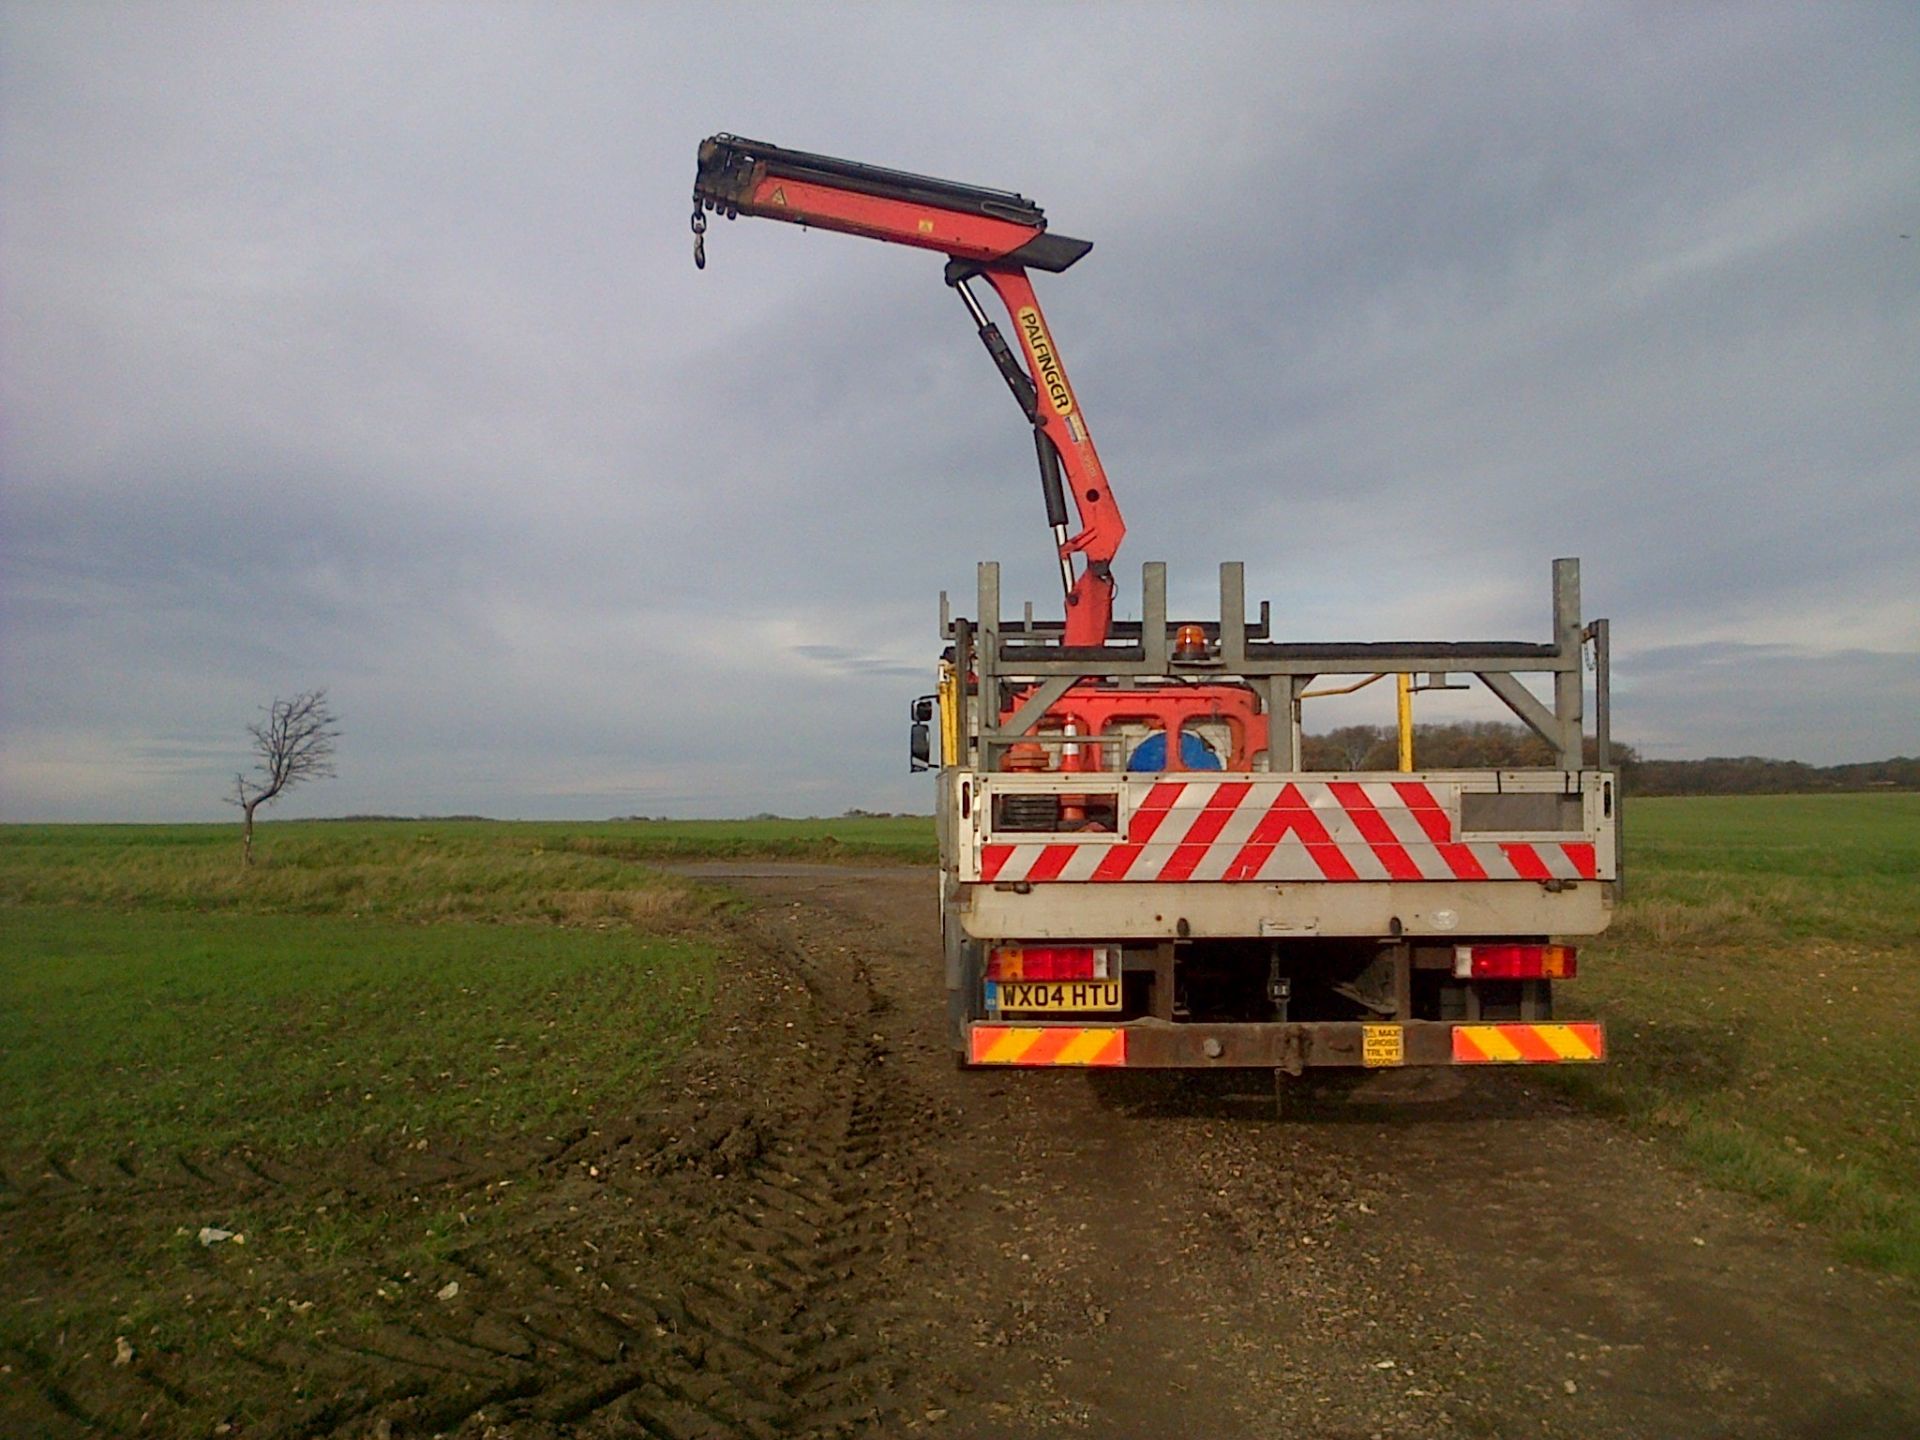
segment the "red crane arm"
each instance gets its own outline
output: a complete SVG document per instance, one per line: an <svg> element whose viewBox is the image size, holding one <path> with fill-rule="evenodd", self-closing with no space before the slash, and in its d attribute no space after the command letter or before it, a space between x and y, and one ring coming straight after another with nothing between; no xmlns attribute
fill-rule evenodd
<svg viewBox="0 0 1920 1440"><path fill-rule="evenodd" d="M1066 599L1066 645L1103 645L1110 629L1113 588L1110 567L1126 528L1027 274L1029 268L1061 272L1089 252L1091 243L1048 233L1041 208L1019 195L716 135L700 144L695 190L696 263L704 264L705 212L760 216L937 251L949 257L946 278L961 294L990 353L1034 427L1048 515L1058 553ZM985 280L1008 310L1025 363L1016 358L967 285L976 276ZM1070 495L1079 521L1077 533L1068 534L1065 498ZM1071 557L1083 557L1077 574Z"/></svg>
<svg viewBox="0 0 1920 1440"><path fill-rule="evenodd" d="M1086 424L1025 270L993 268L982 274L1006 307L1026 356L1028 371L1038 393L1032 419L1057 458L1081 525L1078 534L1066 536L1052 507L1056 498L1050 483L1045 481L1066 590L1065 645L1103 645L1110 629L1114 588L1110 565L1125 534L1125 525ZM1068 556L1081 554L1085 564L1075 578ZM1050 465L1043 449L1041 462L1044 477Z"/></svg>
<svg viewBox="0 0 1920 1440"><path fill-rule="evenodd" d="M1041 234L1040 227L982 215L965 214L930 204L884 198L803 179L783 177L762 161L738 200L728 202L729 219L733 211L939 251L954 257L978 261L1001 260Z"/></svg>

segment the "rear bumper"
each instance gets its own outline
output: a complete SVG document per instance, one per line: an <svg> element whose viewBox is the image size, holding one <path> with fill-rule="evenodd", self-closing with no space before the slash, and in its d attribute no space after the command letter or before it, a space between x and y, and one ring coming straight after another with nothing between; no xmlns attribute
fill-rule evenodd
<svg viewBox="0 0 1920 1440"><path fill-rule="evenodd" d="M1605 1027L1597 1022L1449 1022L1363 1023L1357 1022L1187 1023L1141 1020L1118 1024L970 1022L966 1028L966 1063L980 1066L1178 1068L1261 1068L1298 1072L1311 1067L1383 1068L1480 1064L1595 1063L1606 1059Z"/></svg>

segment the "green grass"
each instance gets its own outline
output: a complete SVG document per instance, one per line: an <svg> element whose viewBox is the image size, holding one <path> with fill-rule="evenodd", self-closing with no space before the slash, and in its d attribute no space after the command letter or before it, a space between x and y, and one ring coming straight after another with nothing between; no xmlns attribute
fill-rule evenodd
<svg viewBox="0 0 1920 1440"><path fill-rule="evenodd" d="M696 1033L712 994L720 952L701 927L714 903L688 884L579 843L579 827L311 823L263 826L257 865L242 869L233 826L0 827L0 1094L0 1152L65 1156L253 1146L269 1152L509 1134L588 1115L607 1100L627 1101Z"/></svg>
<svg viewBox="0 0 1920 1440"><path fill-rule="evenodd" d="M857 817L835 820L636 822L293 822L262 825L254 868L241 869L236 826L0 826L0 903L76 904L117 908L287 912L412 920L609 921L650 924L684 898L686 887L635 866L635 862L754 856L930 861L936 856L930 819Z"/></svg>
<svg viewBox="0 0 1920 1440"><path fill-rule="evenodd" d="M620 931L467 924L424 925L304 915L118 913L34 906L6 912L7 960L0 967L0 1089L12 1098L0 1126L6 1149L57 1153L223 1149L239 1143L274 1152L411 1138L449 1139L517 1132L633 1095L697 1028L710 998L713 955L705 944Z"/></svg>
<svg viewBox="0 0 1920 1440"><path fill-rule="evenodd" d="M372 1327L407 1296L441 1282L450 1250L550 1210L565 1169L535 1164L451 1190L407 1186L390 1158L413 1147L467 1157L548 1155L552 1141L644 1114L668 1069L699 1032L732 966L712 895L622 854L633 827L306 823L262 826L256 866L242 869L235 826L0 827L0 1169L33 1185L66 1167L88 1185L85 1204L0 1206L0 1354L49 1356L47 1336L75 1336L73 1363L87 1370L126 1334L147 1354L200 1357L195 1368L222 1377L237 1344L262 1349L295 1329ZM179 1433L204 1433L262 1403L239 1377L225 1401L218 1378ZM291 1178L259 1188L218 1178L246 1173L234 1150ZM207 1250L195 1238L206 1223L247 1238ZM214 1177L206 1185L164 1183L180 1163ZM133 1185L113 1179L117 1165L143 1178Z"/></svg>
<svg viewBox="0 0 1920 1440"><path fill-rule="evenodd" d="M1920 899L1920 795L1639 798L1626 808L1629 898L1607 935L1582 947L1581 975L1565 995L1610 1023L1611 1063L1604 1068L1554 1073L1576 1093L1663 1137L1712 1180L1774 1203L1795 1220L1826 1230L1848 1257L1920 1278Z"/></svg>
<svg viewBox="0 0 1920 1440"><path fill-rule="evenodd" d="M932 864L938 857L932 817L858 816L833 819L807 819L615 822L574 837L574 843L592 853L624 856L636 859L776 857L822 860L853 857Z"/></svg>
<svg viewBox="0 0 1920 1440"><path fill-rule="evenodd" d="M745 856L929 860L934 849L927 819L571 823L301 822L263 825L258 866L241 869L235 826L0 826L0 1143L0 1151L335 1147L439 1136L498 1135L567 1123L616 1097L627 1103L696 1030L725 963L702 926L714 903L691 884L646 868L645 861ZM1627 807L1630 897L1609 934L1583 948L1581 976L1565 997L1610 1021L1612 1064L1553 1073L1571 1090L1665 1140L1707 1175L1833 1234L1846 1255L1920 1277L1920 795L1639 798Z"/></svg>
<svg viewBox="0 0 1920 1440"><path fill-rule="evenodd" d="M253 868L239 864L238 826L0 826L0 1087L0 1154L214 1151L240 1144L276 1151L511 1133L583 1117L609 1098L626 1101L693 1036L706 1012L721 957L702 929L716 902L693 884L645 867L644 861L751 855L930 859L931 821L855 817L835 820L601 823L301 822L263 824Z"/></svg>

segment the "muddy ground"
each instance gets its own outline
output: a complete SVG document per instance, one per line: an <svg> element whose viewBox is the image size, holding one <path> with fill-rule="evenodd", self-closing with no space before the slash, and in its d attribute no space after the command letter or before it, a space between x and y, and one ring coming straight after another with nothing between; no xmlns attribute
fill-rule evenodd
<svg viewBox="0 0 1920 1440"><path fill-rule="evenodd" d="M944 1045L933 878L927 871L768 865L708 869L756 898L711 1033L662 1102L613 1124L494 1151L400 1151L304 1174L249 1156L208 1164L13 1169L0 1186L1 1273L11 1299L51 1303L64 1290L142 1288L114 1247L133 1215L191 1226L222 1205L262 1217L248 1252L212 1247L177 1305L215 1309L220 1340L169 1345L48 1331L0 1356L0 1434L310 1436L823 1436L1598 1437L1920 1437L1920 1295L1834 1261L1816 1237L1695 1184L1613 1123L1569 1108L1522 1072L1379 1076L1354 1093L1319 1092L1278 1120L1266 1077L958 1072ZM324 1207L362 1216L477 1216L472 1243L419 1253L397 1217L324 1254L272 1242Z"/></svg>

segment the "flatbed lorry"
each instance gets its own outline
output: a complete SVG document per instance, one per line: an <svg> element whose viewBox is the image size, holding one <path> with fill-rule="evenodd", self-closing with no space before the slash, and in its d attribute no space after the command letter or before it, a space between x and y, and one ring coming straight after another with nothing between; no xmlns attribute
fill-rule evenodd
<svg viewBox="0 0 1920 1440"><path fill-rule="evenodd" d="M1043 211L1022 196L720 135L700 145L692 216L698 265L709 215L755 215L933 250L1032 429L1065 603L1061 621L1003 614L997 563L980 564L973 616L957 616L943 593L938 690L914 703L914 765L935 770L948 1037L965 1067L1270 1068L1280 1079L1309 1069L1601 1062L1607 1050L1603 1025L1555 1016L1555 985L1577 974L1576 940L1606 928L1619 890L1619 788L1610 766L1608 621L1582 621L1578 561L1552 562L1550 634L1543 640L1300 643L1273 639L1269 604L1248 616L1241 565L1222 564L1215 616L1169 618L1165 566L1142 567L1139 621L1115 621L1113 560L1126 528L1027 272L1067 270L1092 246L1049 232ZM1413 762L1412 696L1476 680L1546 743L1553 762L1537 768L1418 770ZM1394 772L1303 770L1302 713L1307 700L1390 680L1397 695L1400 767ZM994 292L1014 325L1010 346L974 292L976 280ZM1594 734L1585 733L1583 667L1594 671Z"/></svg>

